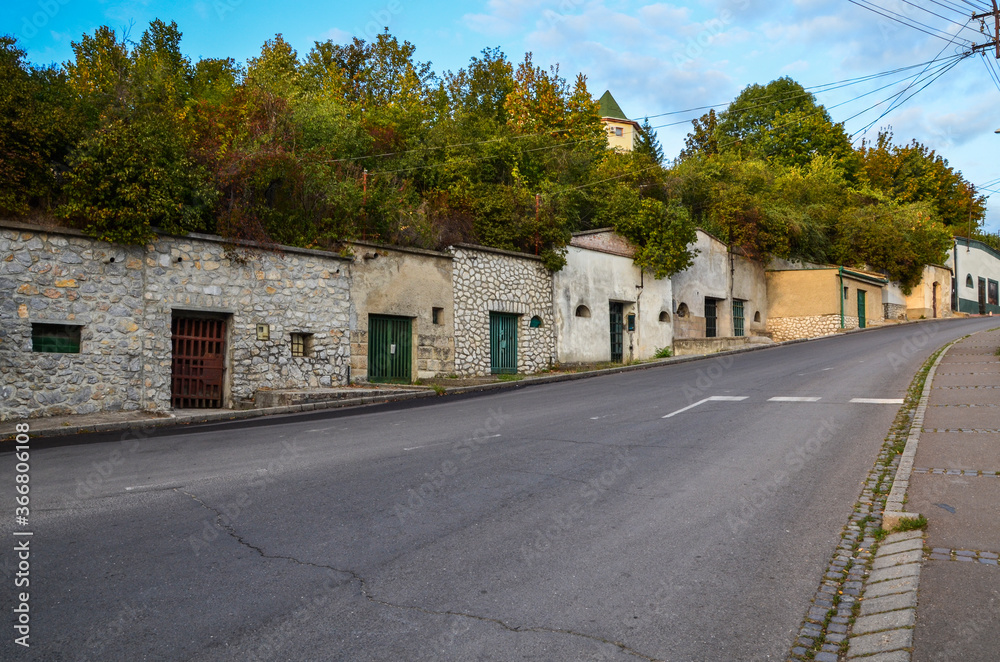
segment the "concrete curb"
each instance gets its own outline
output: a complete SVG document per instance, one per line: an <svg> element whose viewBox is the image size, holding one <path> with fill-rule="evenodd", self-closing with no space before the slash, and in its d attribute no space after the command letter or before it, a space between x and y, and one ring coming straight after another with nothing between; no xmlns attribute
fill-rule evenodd
<svg viewBox="0 0 1000 662"><path fill-rule="evenodd" d="M157 418L45 428L45 418L24 420L31 425L31 436L36 439L69 436L78 434L101 433L142 429L158 429L172 426L232 422L266 416L287 415L335 409L379 405L438 396L430 389L417 392L390 396L370 396L286 406L185 415L173 415ZM563 382L648 369L714 358L839 337L843 335L874 331L898 326L962 318L941 318L937 319L915 320L847 330L824 336L769 343L717 352L712 354L674 357L637 364L582 372L524 378L520 380L446 389L443 396L484 394L503 389L514 389L543 384ZM13 440L14 433L4 434L0 440L0 452L4 443Z"/></svg>

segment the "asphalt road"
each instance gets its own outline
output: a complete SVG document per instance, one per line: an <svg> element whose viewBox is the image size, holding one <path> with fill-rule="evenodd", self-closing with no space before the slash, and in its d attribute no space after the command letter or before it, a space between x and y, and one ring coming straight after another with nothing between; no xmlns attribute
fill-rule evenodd
<svg viewBox="0 0 1000 662"><path fill-rule="evenodd" d="M251 425L179 429L151 438L126 437L31 452L30 649L13 644L16 554L13 549L14 456L0 454L0 492L11 511L0 526L6 540L0 601L8 622L0 647L3 660L783 660L899 405L851 403L851 398L902 398L917 368L934 349L965 333L997 326L995 319L968 319L909 325L641 371L426 404L257 421ZM664 418L705 398L721 396L743 400L711 400ZM772 397L821 398L815 401L775 402Z"/></svg>

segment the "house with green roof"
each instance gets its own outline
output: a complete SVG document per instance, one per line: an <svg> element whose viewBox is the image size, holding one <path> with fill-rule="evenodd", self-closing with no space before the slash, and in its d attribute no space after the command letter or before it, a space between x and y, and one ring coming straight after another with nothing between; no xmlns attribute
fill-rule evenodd
<svg viewBox="0 0 1000 662"><path fill-rule="evenodd" d="M634 148L640 129L640 125L627 117L608 89L599 100L599 113L607 131L609 147L620 151L631 152Z"/></svg>

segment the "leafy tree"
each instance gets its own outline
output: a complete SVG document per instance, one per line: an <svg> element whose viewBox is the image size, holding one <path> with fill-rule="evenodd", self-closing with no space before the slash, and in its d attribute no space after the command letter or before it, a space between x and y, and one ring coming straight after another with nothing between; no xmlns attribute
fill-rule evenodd
<svg viewBox="0 0 1000 662"><path fill-rule="evenodd" d="M735 151L743 155L767 159L783 165L805 166L817 155L830 156L839 162L846 172L852 172L855 167L853 150L842 124L833 123L826 109L816 103L814 96L790 78L783 77L763 86L754 84L746 87L719 117L717 129L719 149Z"/></svg>
<svg viewBox="0 0 1000 662"><path fill-rule="evenodd" d="M685 147L679 155L680 160L701 156L712 156L719 153L718 129L718 117L713 109L704 115L692 121L693 129L685 139Z"/></svg>
<svg viewBox="0 0 1000 662"><path fill-rule="evenodd" d="M0 179L5 183L0 189L0 213L16 215L27 214L31 208L48 208L58 194L57 174L65 169L65 160L72 145L82 130L81 120L71 92L67 86L65 74L55 68L35 69L24 63L24 54L12 37L0 37Z"/></svg>
<svg viewBox="0 0 1000 662"><path fill-rule="evenodd" d="M852 196L851 204L842 214L837 230L833 253L837 262L849 266L868 267L887 274L890 278L899 282L906 294L921 281L924 265L931 263L941 263L952 243L952 236L942 224L933 221L929 204L901 204L888 201L878 192L868 190L858 192Z"/></svg>
<svg viewBox="0 0 1000 662"><path fill-rule="evenodd" d="M106 241L135 244L147 242L153 235L154 226L171 233L183 233L208 229L206 217L216 196L204 169L189 161L175 126L147 118L131 120L115 118L108 120L81 143L70 161L71 169L67 176L67 201L61 210L62 215L82 226L89 234Z"/></svg>
<svg viewBox="0 0 1000 662"><path fill-rule="evenodd" d="M892 130L880 131L874 146L863 141L859 152L861 164L860 179L866 185L883 192L900 203L928 203L934 211L934 217L957 234L965 236L971 219L974 228L978 227L985 217L985 198L977 194L973 186L951 167L946 160L915 140L905 147L892 144Z"/></svg>

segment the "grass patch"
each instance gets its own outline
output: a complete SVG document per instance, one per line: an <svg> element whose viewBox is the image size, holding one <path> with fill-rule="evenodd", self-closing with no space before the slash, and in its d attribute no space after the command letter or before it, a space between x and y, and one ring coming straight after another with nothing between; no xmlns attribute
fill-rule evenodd
<svg viewBox="0 0 1000 662"><path fill-rule="evenodd" d="M497 376L497 380L501 382L510 382L519 381L524 379L524 375L516 374L501 374Z"/></svg>
<svg viewBox="0 0 1000 662"><path fill-rule="evenodd" d="M879 542L883 541L889 532L884 529L880 527L873 531L873 536L876 541Z"/></svg>
<svg viewBox="0 0 1000 662"><path fill-rule="evenodd" d="M925 516L920 515L917 517L905 518L901 519L897 525L892 529L892 533L896 533L923 529L927 527L928 522Z"/></svg>
<svg viewBox="0 0 1000 662"><path fill-rule="evenodd" d="M431 387L437 395L445 395L446 389L443 385L435 384L431 386Z"/></svg>
<svg viewBox="0 0 1000 662"><path fill-rule="evenodd" d="M672 355L672 351L670 347L663 347L661 348L657 348L654 354L654 358L659 359L670 358ZM998 355L1000 355L1000 348L998 348Z"/></svg>

